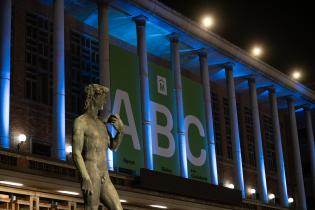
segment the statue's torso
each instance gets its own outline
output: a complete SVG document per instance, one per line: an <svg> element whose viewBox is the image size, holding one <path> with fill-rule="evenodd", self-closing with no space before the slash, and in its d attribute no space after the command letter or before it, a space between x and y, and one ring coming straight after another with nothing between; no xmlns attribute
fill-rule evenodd
<svg viewBox="0 0 315 210"><path fill-rule="evenodd" d="M91 118L87 115L82 115L84 122L85 120L86 127L84 130L84 143L82 155L85 162L86 167L89 173L98 174L101 176L108 172L107 163L106 151L108 147L109 138L106 127L100 120Z"/></svg>

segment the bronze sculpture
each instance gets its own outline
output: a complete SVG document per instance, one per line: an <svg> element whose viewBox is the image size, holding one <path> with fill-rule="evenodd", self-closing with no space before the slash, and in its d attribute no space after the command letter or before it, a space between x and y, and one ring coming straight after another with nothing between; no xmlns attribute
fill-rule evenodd
<svg viewBox="0 0 315 210"><path fill-rule="evenodd" d="M85 109L85 113L76 118L74 122L73 141L73 159L80 173L82 179L81 184L85 205L85 210L98 210L100 200L109 210L122 210L122 208L118 194L111 181L109 176L107 162L107 157L106 152L108 147L112 150L116 150L121 142L124 127L119 115L109 115L106 119L102 120L98 115L99 111L103 109L107 94L109 94L109 89L104 86L96 84L90 84L85 89L86 94ZM111 123L117 131L117 135L113 137L109 135L106 125L107 123Z"/></svg>

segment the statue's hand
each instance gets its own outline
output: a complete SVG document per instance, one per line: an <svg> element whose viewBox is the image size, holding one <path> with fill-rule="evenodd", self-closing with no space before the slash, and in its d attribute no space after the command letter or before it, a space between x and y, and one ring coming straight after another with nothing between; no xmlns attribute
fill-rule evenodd
<svg viewBox="0 0 315 210"><path fill-rule="evenodd" d="M92 183L90 179L91 178L83 178L82 185L82 189L84 194L88 195L92 195L93 194L93 190Z"/></svg>
<svg viewBox="0 0 315 210"><path fill-rule="evenodd" d="M119 133L123 133L124 129L124 125L119 115L117 114L113 115L111 115L109 120L110 122L111 123L112 123Z"/></svg>

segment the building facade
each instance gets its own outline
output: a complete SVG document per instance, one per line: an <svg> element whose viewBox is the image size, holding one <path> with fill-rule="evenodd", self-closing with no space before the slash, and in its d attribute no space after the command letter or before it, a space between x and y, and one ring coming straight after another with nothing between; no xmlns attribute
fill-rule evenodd
<svg viewBox="0 0 315 210"><path fill-rule="evenodd" d="M83 112L84 97L83 90L88 83L99 83L110 87L111 92L103 114L119 113L126 126L123 142L117 152L108 151L109 168L120 195L127 200L123 207L127 209L147 209L154 201L171 209L314 209L315 171L315 162L312 110L315 99L314 92L223 39L203 28L157 1L136 0L92 1L46 0L3 0L0 4L1 15L0 56L0 166L0 181L20 181L24 186L12 187L4 183L0 184L1 205L22 205L39 208L81 208L82 202L80 195L64 195L56 190L80 192L78 178L71 157L72 129L73 119ZM163 182L170 185L165 178L188 187L180 191L170 189L163 185L144 184L150 176L158 184L165 177ZM203 196L194 194L200 189L205 189ZM230 202L221 198L230 196Z"/></svg>

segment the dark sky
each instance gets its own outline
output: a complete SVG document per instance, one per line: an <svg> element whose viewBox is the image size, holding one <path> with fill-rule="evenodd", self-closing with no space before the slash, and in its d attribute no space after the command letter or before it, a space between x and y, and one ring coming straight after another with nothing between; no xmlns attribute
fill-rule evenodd
<svg viewBox="0 0 315 210"><path fill-rule="evenodd" d="M314 54L315 44L315 11L310 1L298 0L300 1L266 0L262 1L252 0L172 0L159 0L163 3L187 17L199 23L203 14L210 14L214 16L216 21L215 25L211 30L215 33L241 48L250 52L251 47L256 44L260 44L263 48L265 54L260 58L265 62L283 72L290 75L294 68L301 68L303 76L300 80L302 83L315 89L315 58Z"/></svg>

